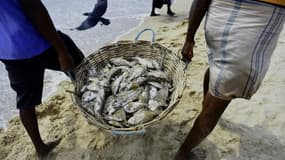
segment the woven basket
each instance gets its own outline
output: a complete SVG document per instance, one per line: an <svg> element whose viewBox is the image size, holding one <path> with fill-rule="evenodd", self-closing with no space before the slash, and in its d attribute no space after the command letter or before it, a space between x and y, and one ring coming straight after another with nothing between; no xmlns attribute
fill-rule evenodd
<svg viewBox="0 0 285 160"><path fill-rule="evenodd" d="M156 122L161 120L171 112L175 107L181 98L184 90L185 86L186 77L183 69L184 69L185 64L181 61L179 57L170 50L163 46L157 43L146 41L138 40L140 41L118 41L118 42L104 47L100 49L94 53L85 58L75 71L76 78L75 85L75 92L74 96L75 102L77 106L82 114L89 122L102 129L110 132L119 131L126 133L127 132L138 131L143 129L146 127L151 125ZM95 67L100 68L104 67L107 61L112 58L119 57L129 58L137 56L144 58L148 58L155 59L162 64L163 68L165 72L169 77L172 81L174 89L171 98L169 105L164 111L151 121L133 127L125 128L117 128L108 124L102 120L97 118L90 114L81 106L79 94L80 94L80 88L85 84L83 84L86 80L88 74L88 70Z"/></svg>

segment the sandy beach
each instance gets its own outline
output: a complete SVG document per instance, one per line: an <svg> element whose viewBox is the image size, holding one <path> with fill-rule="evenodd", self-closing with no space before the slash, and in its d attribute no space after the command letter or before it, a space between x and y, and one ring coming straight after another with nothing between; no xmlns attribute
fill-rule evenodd
<svg viewBox="0 0 285 160"><path fill-rule="evenodd" d="M37 112L39 119L40 131L44 140L48 140L58 138L62 138L60 144L53 150L47 159L54 160L172 160L178 148L191 128L194 121L201 109L202 97L202 87L204 72L208 66L207 61L207 49L204 38L203 25L201 25L195 38L196 44L194 51L194 57L187 71L187 80L186 87L182 99L173 111L165 118L161 121L147 128L145 135L121 136L116 136L101 130L93 125L89 124L73 103L70 94L65 91L74 89L70 81L62 81L58 86L58 90L37 108ZM234 100L228 108L217 126L208 138L193 151L200 160L285 160L285 114L284 110L285 104L285 56L284 52L285 48L285 31L283 31L272 59L271 66L258 92L254 95L250 101L239 99ZM177 17L168 17L164 7L160 12L162 16L154 17L147 17L143 23L129 33L119 38L122 40L133 40L137 33L145 28L152 28L156 33L156 41L159 43L172 50L174 54L178 53L182 46L185 38L188 23L187 18L191 2L180 1L176 1L172 9L177 13ZM8 127L5 131L0 129L0 160L31 160L35 159L35 151L31 142L20 121L19 116L10 121ZM140 39L151 40L151 34L146 32Z"/></svg>

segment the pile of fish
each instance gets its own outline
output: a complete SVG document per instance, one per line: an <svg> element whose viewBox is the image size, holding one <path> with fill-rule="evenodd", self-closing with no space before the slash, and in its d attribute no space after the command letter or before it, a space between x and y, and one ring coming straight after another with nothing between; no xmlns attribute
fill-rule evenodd
<svg viewBox="0 0 285 160"><path fill-rule="evenodd" d="M113 58L108 61L105 66L99 69L95 68L88 70L88 76L85 81L83 87L80 88L81 102L82 107L96 118L102 120L110 125L118 128L129 127L148 122L152 120L165 109L166 109L169 103L171 94L173 91L172 82L164 71L161 63L153 59L134 57L127 59L121 57Z"/></svg>

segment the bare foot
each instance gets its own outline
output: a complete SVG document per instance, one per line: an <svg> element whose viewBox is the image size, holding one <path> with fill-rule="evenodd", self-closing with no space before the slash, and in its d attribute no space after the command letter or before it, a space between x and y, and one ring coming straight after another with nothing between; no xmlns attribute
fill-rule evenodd
<svg viewBox="0 0 285 160"><path fill-rule="evenodd" d="M37 155L39 158L40 159L45 157L59 144L61 140L61 138L54 140L47 143L42 147L41 148L37 150Z"/></svg>

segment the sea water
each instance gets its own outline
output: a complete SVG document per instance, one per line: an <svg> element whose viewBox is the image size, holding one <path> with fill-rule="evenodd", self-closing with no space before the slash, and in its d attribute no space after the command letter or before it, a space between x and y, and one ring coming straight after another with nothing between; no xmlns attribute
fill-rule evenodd
<svg viewBox="0 0 285 160"><path fill-rule="evenodd" d="M81 1L75 0L42 0L48 10L53 22L57 29L69 35L83 52L87 56L102 47L117 40L119 36L123 35L138 25L144 18L150 14L152 4L152 0L108 0L108 6L107 11L104 17L111 19L111 24L107 26L101 26L100 24L86 31L75 31L69 30L78 26L86 17L81 14L92 11L97 0L85 0ZM0 127L5 128L11 118L18 114L16 107L16 95L10 87L9 80L4 66L0 61L0 88L1 92L0 97ZM63 80L67 80L66 76L60 72L52 71L47 70L45 74L43 96L43 100L51 94L55 89L58 83Z"/></svg>

